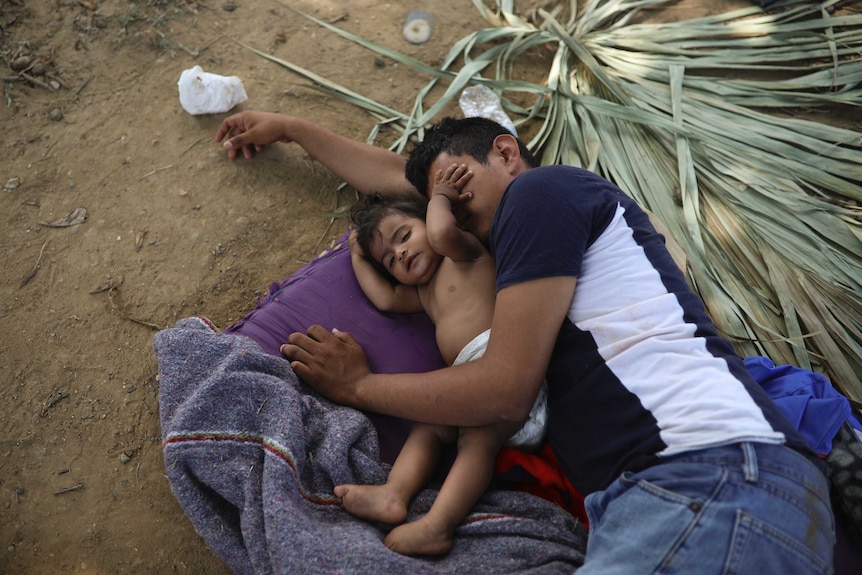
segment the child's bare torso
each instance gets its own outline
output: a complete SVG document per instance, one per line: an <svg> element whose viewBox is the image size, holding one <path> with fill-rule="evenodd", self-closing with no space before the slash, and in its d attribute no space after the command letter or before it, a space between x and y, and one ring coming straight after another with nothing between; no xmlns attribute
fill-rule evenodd
<svg viewBox="0 0 862 575"><path fill-rule="evenodd" d="M495 271L494 260L488 253L474 261L456 261L447 257L442 260L438 269L429 283L418 287L419 297L426 312L435 324L437 344L445 361L451 366L461 349L481 333L491 327L495 298Z"/></svg>

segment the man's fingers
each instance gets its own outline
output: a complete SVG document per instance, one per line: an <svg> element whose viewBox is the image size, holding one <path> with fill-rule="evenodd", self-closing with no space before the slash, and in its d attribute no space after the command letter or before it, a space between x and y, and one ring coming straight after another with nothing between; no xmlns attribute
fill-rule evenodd
<svg viewBox="0 0 862 575"><path fill-rule="evenodd" d="M226 139L223 144L223 147L228 150L238 150L242 148L244 140L243 138L243 134L237 134Z"/></svg>
<svg viewBox="0 0 862 575"><path fill-rule="evenodd" d="M337 329L333 327L332 334L341 341L346 344L350 344L357 343L351 333L342 331Z"/></svg>
<svg viewBox="0 0 862 575"><path fill-rule="evenodd" d="M307 379L311 372L307 364L301 360L297 358L297 354L308 354L303 350L296 346L289 344L283 344L280 348L281 354L290 361L291 370L301 379Z"/></svg>
<svg viewBox="0 0 862 575"><path fill-rule="evenodd" d="M231 129L229 123L226 119L219 127L215 136L215 142L221 142L225 135L229 133Z"/></svg>
<svg viewBox="0 0 862 575"><path fill-rule="evenodd" d="M230 138L235 132L243 130L243 117L241 113L227 118L220 124L215 137L216 142L220 142L227 137Z"/></svg>
<svg viewBox="0 0 862 575"><path fill-rule="evenodd" d="M309 327L307 331L307 337L317 342L321 342L327 339L332 337L332 333L321 325L316 324Z"/></svg>
<svg viewBox="0 0 862 575"><path fill-rule="evenodd" d="M288 343L283 344L280 348L282 355L293 361L307 362L313 354L310 348L317 342L300 332L293 332L288 337Z"/></svg>
<svg viewBox="0 0 862 575"><path fill-rule="evenodd" d="M288 342L280 346L280 353L289 360L294 373L318 392L334 401L348 405L355 400L355 385L370 372L367 361L362 349L350 333L337 330L329 330L319 325L308 327L307 333L293 333L288 336Z"/></svg>
<svg viewBox="0 0 862 575"><path fill-rule="evenodd" d="M292 361L296 361L308 364L315 354L320 353L334 339L344 344L351 345L358 345L351 333L334 329L330 331L319 325L310 326L306 333L296 332L290 334L287 342L280 347L281 354Z"/></svg>
<svg viewBox="0 0 862 575"><path fill-rule="evenodd" d="M281 346L282 354L292 359L299 359L298 354L313 352L320 341L327 337L332 337L329 331L319 325L313 325L308 328L307 333L297 332L291 333L288 337L288 343Z"/></svg>
<svg viewBox="0 0 862 575"><path fill-rule="evenodd" d="M298 378L305 380L307 380L311 372L306 365L298 361L291 361L290 364L291 368Z"/></svg>
<svg viewBox="0 0 862 575"><path fill-rule="evenodd" d="M301 362L308 359L308 354L302 347L287 343L280 346L280 351L283 356L292 362Z"/></svg>

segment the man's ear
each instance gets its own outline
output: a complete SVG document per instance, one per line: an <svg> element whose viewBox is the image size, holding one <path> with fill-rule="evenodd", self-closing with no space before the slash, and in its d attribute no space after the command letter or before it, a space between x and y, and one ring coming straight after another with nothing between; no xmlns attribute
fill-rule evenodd
<svg viewBox="0 0 862 575"><path fill-rule="evenodd" d="M510 134L500 134L495 139L493 143L492 153L501 157L505 165L516 173L520 171L522 162L521 161L520 149L516 137Z"/></svg>

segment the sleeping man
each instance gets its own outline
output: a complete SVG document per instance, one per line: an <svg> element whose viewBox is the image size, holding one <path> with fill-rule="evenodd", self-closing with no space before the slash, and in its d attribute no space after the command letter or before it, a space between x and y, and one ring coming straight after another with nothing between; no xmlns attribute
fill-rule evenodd
<svg viewBox="0 0 862 575"><path fill-rule="evenodd" d="M484 119L446 120L431 129L407 161L398 155L340 137L303 119L246 112L226 119L216 136L234 157L276 141L294 141L361 192L428 193L430 176L451 164L465 164L472 176L452 208L462 228L476 235L495 257L497 299L486 354L473 362L421 374L372 374L361 348L349 334L316 326L291 336L282 349L297 374L322 394L341 404L431 424L477 426L524 420L544 379L548 382L548 440L570 481L584 494L591 527L583 573L652 573L664 568L684 573L825 573L831 569L834 535L826 478L812 449L749 375L728 342L721 338L643 210L612 183L586 170L562 166L530 168L524 160L524 145L503 127Z"/></svg>

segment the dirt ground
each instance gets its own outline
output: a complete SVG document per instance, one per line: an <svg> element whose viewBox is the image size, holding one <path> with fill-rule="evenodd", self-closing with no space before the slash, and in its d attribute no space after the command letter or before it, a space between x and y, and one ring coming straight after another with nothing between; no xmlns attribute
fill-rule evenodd
<svg viewBox="0 0 862 575"><path fill-rule="evenodd" d="M238 40L304 67L404 112L427 79L337 37L290 10L296 8L433 65L464 35L486 25L471 2L459 0L388 2L381 0L139 0L0 0L0 52L3 62L3 101L0 107L0 263L0 543L0 574L106 573L228 573L227 569L206 547L173 498L164 474L158 414L157 366L150 343L155 332L182 317L201 314L223 328L244 315L272 281L283 279L314 256L347 227L344 219L330 216L351 203L351 193L336 194L337 180L295 146L277 145L250 161L230 161L212 138L225 115L190 116L179 105L176 83L181 71L197 64L210 72L241 77L250 99L236 109L258 109L306 116L349 136L364 139L375 122L368 114L309 88L303 79L247 50ZM430 42L420 46L405 43L400 31L410 9L432 10L437 19ZM51 226L82 207L88 216L80 224ZM717 2L689 1L697 9L715 11Z"/></svg>
<svg viewBox="0 0 862 575"><path fill-rule="evenodd" d="M276 146L252 161L231 162L212 138L225 115L191 116L180 107L176 85L180 72L196 64L213 73L241 76L250 100L236 109L258 109L306 116L349 136L364 140L375 121L369 115L308 88L305 80L245 49L238 40L287 59L395 108L408 111L418 89L427 81L391 63L375 63L375 55L335 36L290 10L296 8L430 63L441 60L454 41L484 24L470 2L447 0L430 5L437 18L432 39L421 47L405 43L401 30L409 10L423 8L422 3L373 0L262 0L258 1L106 0L0 0L0 32L4 79L15 76L19 57L31 57L30 82L4 80L0 122L0 211L2 215L0 305L0 573L228 573L227 569L206 547L175 501L164 475L158 414L157 366L150 343L156 328L171 326L179 318L201 313L223 328L244 315L271 281L284 279L344 231L346 220L328 215L351 201L350 193L336 195L337 180L295 146ZM85 222L67 227L47 227L80 207L87 211Z"/></svg>

